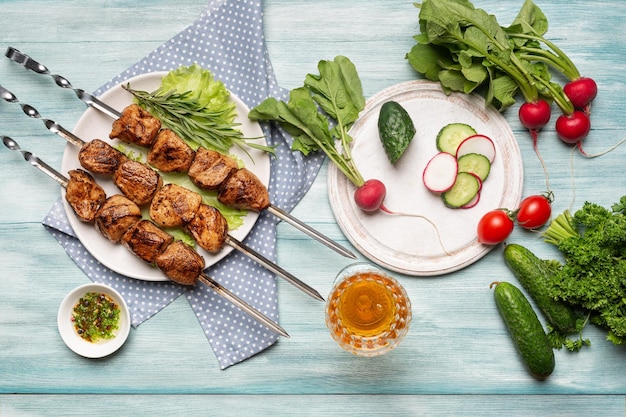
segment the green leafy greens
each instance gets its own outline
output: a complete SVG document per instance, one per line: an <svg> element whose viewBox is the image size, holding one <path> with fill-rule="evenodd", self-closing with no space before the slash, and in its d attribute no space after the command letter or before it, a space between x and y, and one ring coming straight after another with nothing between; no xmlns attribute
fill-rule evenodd
<svg viewBox="0 0 626 417"><path fill-rule="evenodd" d="M551 291L553 296L581 309L590 314L590 322L609 331L607 338L616 344L624 344L626 340L626 195L609 210L596 204L586 202L583 207L572 215L569 211L565 211L555 218L544 233L544 240L556 246L564 255L565 263L556 270L551 281Z"/></svg>
<svg viewBox="0 0 626 417"><path fill-rule="evenodd" d="M201 146L227 154L234 144L239 147L247 153L246 146L268 152L274 153L274 148L253 142L260 138L244 138L243 133L236 128L240 125L234 122L237 115L235 103L230 100L230 93L221 81L215 80L211 72L202 68L197 63L188 67L184 66L170 72L162 79L160 87L152 92L134 90L128 85L123 87L132 94L139 105L161 120L163 126L172 130L187 142L192 148L196 149Z"/></svg>
<svg viewBox="0 0 626 417"><path fill-rule="evenodd" d="M567 113L572 113L573 107L558 84L551 82L550 66L571 75L577 72L572 62L553 44L541 37L547 31L548 21L542 11L530 0L525 1L518 15L509 27L501 27L495 17L480 9L475 8L469 0L425 0L414 5L420 9L419 17L420 33L414 37L416 43L406 56L411 66L430 80L439 81L446 93L456 91L465 93L482 92L488 104L502 111L514 104L516 95L519 91L528 102L534 102L540 97L554 101ZM548 46L550 50L542 49L541 44Z"/></svg>
<svg viewBox="0 0 626 417"><path fill-rule="evenodd" d="M321 60L318 65L319 75L307 74L303 87L291 90L288 102L280 101L270 97L251 110L248 117L253 120L276 121L294 138L292 149L300 151L305 155L319 150L323 151L348 179L358 187L363 185L364 181L350 154L350 144L353 140L347 133L365 106L361 83L354 65L349 59L343 56L338 56L332 61ZM320 112L320 107L324 113Z"/></svg>

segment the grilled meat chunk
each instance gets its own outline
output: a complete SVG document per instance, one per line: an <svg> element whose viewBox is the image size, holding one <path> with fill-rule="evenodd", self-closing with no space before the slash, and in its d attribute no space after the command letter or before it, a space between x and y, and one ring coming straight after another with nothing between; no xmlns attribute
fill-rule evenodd
<svg viewBox="0 0 626 417"><path fill-rule="evenodd" d="M94 139L84 144L79 151L78 158L82 167L88 171L95 174L103 174L110 175L114 173L124 161L129 160L123 153L114 148L109 144L99 139Z"/></svg>
<svg viewBox="0 0 626 417"><path fill-rule="evenodd" d="M211 206L202 203L194 218L187 224L186 229L200 246L212 254L218 252L222 249L228 233L228 225L226 220L219 210Z"/></svg>
<svg viewBox="0 0 626 417"><path fill-rule="evenodd" d="M95 181L91 175L82 169L69 170L69 180L66 189L65 198L72 208L79 219L84 222L93 222L97 211L106 199L106 192Z"/></svg>
<svg viewBox="0 0 626 417"><path fill-rule="evenodd" d="M161 253L155 258L156 266L171 280L182 285L191 285L195 284L197 278L202 272L205 266L204 259L192 248L181 241L174 241Z"/></svg>
<svg viewBox="0 0 626 417"><path fill-rule="evenodd" d="M224 181L234 172L238 169L237 163L234 159L224 155L216 151L204 148L200 148L196 151L196 155L189 169L188 174L192 182L199 188L209 190L217 190Z"/></svg>
<svg viewBox="0 0 626 417"><path fill-rule="evenodd" d="M119 194L115 194L110 197L102 204L95 217L95 225L101 234L111 241L117 243L131 226L141 220L141 211L137 204L136 204L124 196Z"/></svg>
<svg viewBox="0 0 626 417"><path fill-rule="evenodd" d="M255 174L246 168L241 168L228 177L228 178L222 185L218 193L218 201L226 205L234 208L258 211L265 210L270 204L268 190Z"/></svg>
<svg viewBox="0 0 626 417"><path fill-rule="evenodd" d="M162 227L179 227L185 225L194 218L202 201L202 197L197 193L175 184L166 184L155 195L150 206L150 217L156 224Z"/></svg>
<svg viewBox="0 0 626 417"><path fill-rule="evenodd" d="M161 121L144 110L136 104L131 104L124 109L120 118L113 122L112 130L108 137L112 139L115 138L127 143L129 143L144 147L150 147L153 143L161 127Z"/></svg>
<svg viewBox="0 0 626 417"><path fill-rule="evenodd" d="M144 261L152 264L158 255L164 251L174 240L173 236L164 231L152 222L144 219L136 223L127 230L122 237L120 243L130 251Z"/></svg>
<svg viewBox="0 0 626 417"><path fill-rule="evenodd" d="M149 164L164 172L187 172L194 159L195 153L193 149L181 138L176 133L169 129L162 129L158 134L155 141L147 154L147 160Z"/></svg>
<svg viewBox="0 0 626 417"><path fill-rule="evenodd" d="M160 175L146 164L129 159L122 163L114 175L112 179L121 192L135 203L139 205L147 204L151 201L155 194L163 185L163 181Z"/></svg>

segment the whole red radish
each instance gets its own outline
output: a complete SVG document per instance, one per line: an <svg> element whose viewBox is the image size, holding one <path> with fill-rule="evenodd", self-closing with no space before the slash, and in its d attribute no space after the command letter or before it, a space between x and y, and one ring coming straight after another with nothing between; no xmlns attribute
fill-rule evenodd
<svg viewBox="0 0 626 417"><path fill-rule="evenodd" d="M593 79L586 77L581 77L568 83L563 87L563 91L571 101L575 108L579 109L583 109L591 103L597 94L597 85Z"/></svg>
<svg viewBox="0 0 626 417"><path fill-rule="evenodd" d="M588 134L590 130L590 120L588 116L584 111L576 110L570 115L562 115L557 119L555 128L558 136L563 142L570 144L575 144L583 140Z"/></svg>
<svg viewBox="0 0 626 417"><path fill-rule="evenodd" d="M381 206L386 194L386 187L382 182L376 179L369 179L354 192L354 200L358 207L365 211L377 211Z"/></svg>
<svg viewBox="0 0 626 417"><path fill-rule="evenodd" d="M549 122L551 115L551 111L550 104L542 98L534 101L527 101L521 105L518 114L520 120L523 126L529 130L532 140L533 149L542 166L546 180L546 184L549 190L549 185L548 172L538 147L538 131L542 128Z"/></svg>
<svg viewBox="0 0 626 417"><path fill-rule="evenodd" d="M544 100L541 99L533 102L526 102L521 105L519 109L518 116L523 126L530 130L538 130L544 127L549 122L551 115L550 105Z"/></svg>

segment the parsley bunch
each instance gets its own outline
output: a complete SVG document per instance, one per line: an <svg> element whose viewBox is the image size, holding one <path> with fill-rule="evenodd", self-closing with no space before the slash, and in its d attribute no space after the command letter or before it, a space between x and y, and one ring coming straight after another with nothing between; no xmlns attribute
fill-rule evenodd
<svg viewBox="0 0 626 417"><path fill-rule="evenodd" d="M626 195L617 202L610 209L588 202L572 216L570 212L566 211L555 218L544 234L544 240L556 246L564 255L565 263L552 274L551 291L553 296L590 313L590 322L608 330L607 338L615 344L626 344Z"/></svg>

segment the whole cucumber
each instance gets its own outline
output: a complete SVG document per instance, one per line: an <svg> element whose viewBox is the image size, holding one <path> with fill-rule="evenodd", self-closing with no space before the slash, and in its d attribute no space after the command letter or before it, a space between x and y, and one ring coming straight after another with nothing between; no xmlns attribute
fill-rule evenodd
<svg viewBox="0 0 626 417"><path fill-rule="evenodd" d="M550 269L546 263L533 254L529 249L517 244L509 244L505 247L503 255L506 263L523 287L534 301L536 305L550 325L559 332L563 334L571 334L577 331L577 316L573 310L565 304L549 296L548 289L548 284Z"/></svg>
<svg viewBox="0 0 626 417"><path fill-rule="evenodd" d="M379 136L389 160L393 165L401 157L412 140L416 132L414 125L410 116L404 108L398 103L394 101L388 101L382 104L379 114L378 123Z"/></svg>
<svg viewBox="0 0 626 417"><path fill-rule="evenodd" d="M519 354L533 376L542 381L552 374L555 367L555 360L554 353L549 340L536 314L528 300L518 288L507 282L497 282L495 286L494 295L497 307L510 335Z"/></svg>

